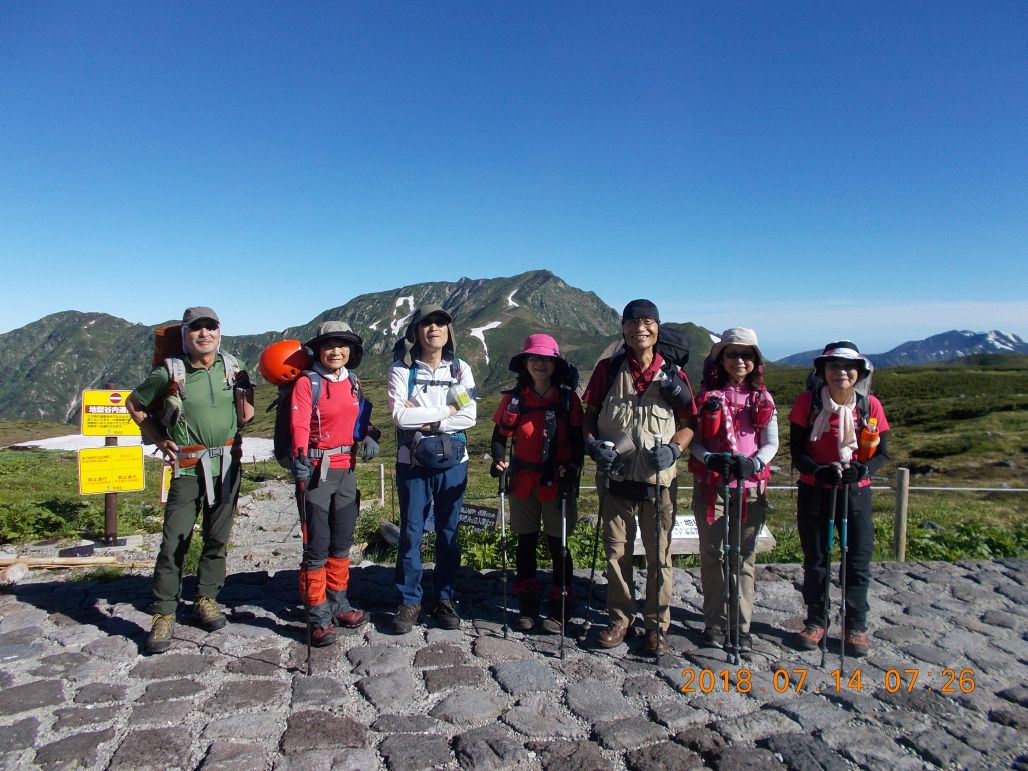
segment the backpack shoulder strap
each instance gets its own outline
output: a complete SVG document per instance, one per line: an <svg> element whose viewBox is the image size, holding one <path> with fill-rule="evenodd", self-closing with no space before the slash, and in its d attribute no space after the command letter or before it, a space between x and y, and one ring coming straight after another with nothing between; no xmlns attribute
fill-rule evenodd
<svg viewBox="0 0 1028 771"><path fill-rule="evenodd" d="M348 379L359 403L364 401L364 396L359 378L351 371L348 371Z"/></svg>
<svg viewBox="0 0 1028 771"><path fill-rule="evenodd" d="M323 383L323 379L320 374L312 370L303 372L310 381L311 389L311 402L312 408L317 406L320 400Z"/></svg>
<svg viewBox="0 0 1028 771"><path fill-rule="evenodd" d="M221 356L225 370L226 383L229 388L233 387L240 368L237 358L232 354L225 352L221 352Z"/></svg>
<svg viewBox="0 0 1028 771"><path fill-rule="evenodd" d="M606 383L603 394L603 400L605 400L611 389L626 358L626 354L622 351L611 357L609 361L609 370L608 368Z"/></svg>
<svg viewBox="0 0 1028 771"><path fill-rule="evenodd" d="M170 380L168 389L169 393L178 395L184 399L185 395L184 385L186 378L185 364L182 358L175 357L165 359L164 363L169 375Z"/></svg>

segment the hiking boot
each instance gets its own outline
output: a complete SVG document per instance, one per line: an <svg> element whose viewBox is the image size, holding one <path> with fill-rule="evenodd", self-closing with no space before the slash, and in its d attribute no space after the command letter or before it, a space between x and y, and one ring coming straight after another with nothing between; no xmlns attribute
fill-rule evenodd
<svg viewBox="0 0 1028 771"><path fill-rule="evenodd" d="M214 632L224 627L227 623L227 619L221 611L216 601L211 598L205 597L199 597L196 601L193 607L193 617L198 626L209 632Z"/></svg>
<svg viewBox="0 0 1028 771"><path fill-rule="evenodd" d="M421 604L403 605L397 610L392 623L392 631L396 634L405 634L410 632L417 621L421 611Z"/></svg>
<svg viewBox="0 0 1028 771"><path fill-rule="evenodd" d="M515 627L522 632L530 632L534 629L539 612L540 605L538 592L527 592L519 596L519 611L515 619Z"/></svg>
<svg viewBox="0 0 1028 771"><path fill-rule="evenodd" d="M146 649L149 654L156 654L166 652L171 647L175 621L174 614L163 615L155 613L152 618L152 626L146 642Z"/></svg>
<svg viewBox="0 0 1028 771"><path fill-rule="evenodd" d="M562 601L559 589L550 593L548 601L547 616L542 622L541 626L544 631L553 634L560 634L563 626L567 623L575 604L574 596L569 592L564 605L563 620L561 611L562 607Z"/></svg>
<svg viewBox="0 0 1028 771"><path fill-rule="evenodd" d="M629 630L629 626L623 622L617 621L611 621L606 629L602 630L598 636L598 643L601 647L609 649L614 648L622 643Z"/></svg>
<svg viewBox="0 0 1028 771"><path fill-rule="evenodd" d="M334 628L332 625L321 627L312 627L310 634L310 642L313 647L325 647L333 645L337 639Z"/></svg>
<svg viewBox="0 0 1028 771"><path fill-rule="evenodd" d="M656 630L651 630L647 632L645 642L645 650L647 654L655 656L669 652L670 648L668 638L664 632Z"/></svg>
<svg viewBox="0 0 1028 771"><path fill-rule="evenodd" d="M850 630L846 632L845 641L845 649L847 654L857 657L866 656L870 649L868 637L865 631L854 630Z"/></svg>
<svg viewBox="0 0 1028 771"><path fill-rule="evenodd" d="M459 629L461 620L450 600L438 600L434 607L431 616L440 627L444 629L450 630Z"/></svg>
<svg viewBox="0 0 1028 771"><path fill-rule="evenodd" d="M753 648L753 641L750 633L740 633L739 638L739 651L742 653L752 652Z"/></svg>
<svg viewBox="0 0 1028 771"><path fill-rule="evenodd" d="M807 623L802 631L797 634L794 639L795 646L803 650L813 650L817 649L826 631L824 627L816 624Z"/></svg>
<svg viewBox="0 0 1028 771"><path fill-rule="evenodd" d="M724 632L719 630L705 628L701 635L701 642L704 647L708 647L720 649L724 647Z"/></svg>
<svg viewBox="0 0 1028 771"><path fill-rule="evenodd" d="M360 627L367 623L369 619L368 614L363 611L354 609L345 612L339 613L334 616L334 620L336 624L343 628L350 629L355 629Z"/></svg>

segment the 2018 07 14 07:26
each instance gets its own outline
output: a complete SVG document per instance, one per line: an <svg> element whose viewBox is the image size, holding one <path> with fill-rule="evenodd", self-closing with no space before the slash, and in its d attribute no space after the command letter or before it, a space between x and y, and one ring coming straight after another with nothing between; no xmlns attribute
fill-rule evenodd
<svg viewBox="0 0 1028 771"><path fill-rule="evenodd" d="M859 667L848 674L837 669L824 673L814 669L814 674L827 674L829 680L815 684L813 679L807 679L812 670L805 668L780 669L754 674L751 670L744 668L733 670L726 668L719 670L686 668L681 671L679 692L685 694L704 694L735 691L740 693L763 692L784 693L788 691L838 692L847 691L859 693L867 686L881 687L892 694L901 691L910 692L919 687L947 694L972 693L975 689L975 672L971 669L942 668L937 671L929 671L918 668L890 669L885 671L880 682L871 682ZM761 682L768 673L770 678L765 687Z"/></svg>

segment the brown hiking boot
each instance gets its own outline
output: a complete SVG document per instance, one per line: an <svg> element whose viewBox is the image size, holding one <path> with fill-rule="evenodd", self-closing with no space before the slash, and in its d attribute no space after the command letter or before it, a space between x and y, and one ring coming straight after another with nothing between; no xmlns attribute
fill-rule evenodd
<svg viewBox="0 0 1028 771"><path fill-rule="evenodd" d="M435 604L431 616L441 628L449 630L459 629L460 625L460 618L455 609L452 602L448 600L438 600Z"/></svg>
<svg viewBox="0 0 1028 771"><path fill-rule="evenodd" d="M604 648L614 648L621 644L629 630L629 626L619 621L611 621L606 629L602 630L598 636L598 644Z"/></svg>
<svg viewBox="0 0 1028 771"><path fill-rule="evenodd" d="M355 629L364 625L368 622L369 618L368 614L363 611L354 609L348 611L336 614L334 620L340 627L348 629Z"/></svg>
<svg viewBox="0 0 1028 771"><path fill-rule="evenodd" d="M645 651L650 655L658 655L668 653L670 649L669 641L665 633L657 630L651 630L647 632L645 643Z"/></svg>
<svg viewBox="0 0 1028 771"><path fill-rule="evenodd" d="M337 639L333 625L329 625L324 627L312 627L310 635L310 639L312 647L326 647L334 644Z"/></svg>
<svg viewBox="0 0 1028 771"><path fill-rule="evenodd" d="M196 601L193 608L193 616L198 626L209 632L213 632L222 628L227 624L227 620L214 599L206 597L199 597Z"/></svg>
<svg viewBox="0 0 1028 771"><path fill-rule="evenodd" d="M163 615L155 613L152 618L152 626L146 642L146 651L151 654L159 654L167 651L171 647L175 621L174 614Z"/></svg>
<svg viewBox="0 0 1028 771"><path fill-rule="evenodd" d="M413 604L400 606L395 615L392 624L392 631L396 634L405 634L410 632L417 621L421 611L421 604Z"/></svg>
<svg viewBox="0 0 1028 771"><path fill-rule="evenodd" d="M870 649L868 637L865 631L854 630L850 630L846 632L844 644L846 653L856 657L866 656Z"/></svg>
<svg viewBox="0 0 1028 771"><path fill-rule="evenodd" d="M530 632L534 629L539 612L540 606L539 596L537 592L527 592L519 595L519 611L515 619L515 627L522 632Z"/></svg>
<svg viewBox="0 0 1028 771"><path fill-rule="evenodd" d="M797 647L804 650L813 650L817 649L826 631L823 626L808 623L801 632L796 635L794 641Z"/></svg>

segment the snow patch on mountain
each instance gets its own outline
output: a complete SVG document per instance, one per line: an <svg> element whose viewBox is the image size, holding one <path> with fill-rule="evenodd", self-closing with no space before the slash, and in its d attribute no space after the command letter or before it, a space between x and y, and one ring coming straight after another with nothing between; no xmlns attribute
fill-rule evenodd
<svg viewBox="0 0 1028 771"><path fill-rule="evenodd" d="M484 333L489 330L493 329L500 326L502 322L498 321L493 321L484 326L471 328L470 333L471 336L481 340L485 354L485 359L487 365L489 362L489 355Z"/></svg>

